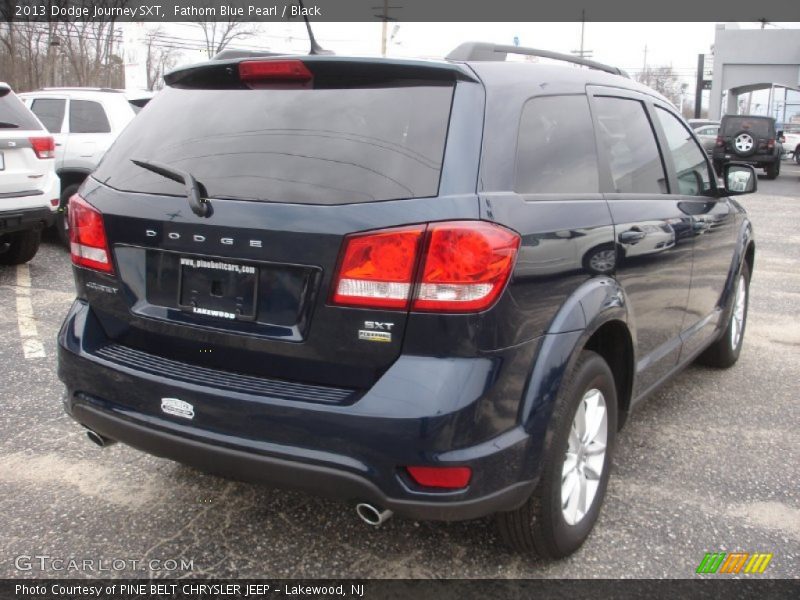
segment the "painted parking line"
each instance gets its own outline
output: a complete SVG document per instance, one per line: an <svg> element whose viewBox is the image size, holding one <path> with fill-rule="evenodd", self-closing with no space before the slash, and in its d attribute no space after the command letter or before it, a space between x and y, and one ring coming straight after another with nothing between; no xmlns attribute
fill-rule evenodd
<svg viewBox="0 0 800 600"><path fill-rule="evenodd" d="M16 307L19 331L21 339L25 359L46 357L45 349L39 338L36 321L31 300L31 278L28 264L17 265L16 276Z"/></svg>

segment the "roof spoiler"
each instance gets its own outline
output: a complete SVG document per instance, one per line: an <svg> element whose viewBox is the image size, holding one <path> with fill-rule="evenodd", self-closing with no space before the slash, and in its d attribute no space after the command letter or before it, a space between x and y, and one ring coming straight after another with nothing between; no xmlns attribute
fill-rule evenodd
<svg viewBox="0 0 800 600"><path fill-rule="evenodd" d="M513 54L540 57L572 63L603 71L611 74L629 77L624 70L598 62L570 55L539 49L506 45L501 45L483 42L465 42L447 54L446 59L452 61L505 61L508 54Z"/></svg>
<svg viewBox="0 0 800 600"><path fill-rule="evenodd" d="M211 60L217 61L224 60L230 60L244 58L256 58L278 56L286 55L286 53L273 52L269 51L255 51L231 49L225 49L214 55Z"/></svg>

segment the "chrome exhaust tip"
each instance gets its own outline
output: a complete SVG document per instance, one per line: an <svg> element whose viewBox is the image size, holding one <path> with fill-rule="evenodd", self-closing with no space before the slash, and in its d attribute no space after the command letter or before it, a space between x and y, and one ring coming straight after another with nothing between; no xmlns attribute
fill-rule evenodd
<svg viewBox="0 0 800 600"><path fill-rule="evenodd" d="M368 503L360 503L356 505L356 512L360 519L369 525L377 527L389 519L393 515L393 511L387 509L383 510Z"/></svg>
<svg viewBox="0 0 800 600"><path fill-rule="evenodd" d="M98 446L102 448L110 446L116 443L116 440L111 439L104 436L92 430L87 430L87 435L88 439Z"/></svg>

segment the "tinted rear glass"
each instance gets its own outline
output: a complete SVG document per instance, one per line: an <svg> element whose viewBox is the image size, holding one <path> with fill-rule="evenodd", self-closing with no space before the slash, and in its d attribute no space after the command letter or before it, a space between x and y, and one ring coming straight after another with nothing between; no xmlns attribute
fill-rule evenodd
<svg viewBox="0 0 800 600"><path fill-rule="evenodd" d="M755 134L755 135L767 137L771 135L773 128L772 122L766 119L760 118L735 117L723 119L722 128L724 135L733 135L740 131L744 130Z"/></svg>
<svg viewBox="0 0 800 600"><path fill-rule="evenodd" d="M105 112L101 104L93 101L79 100L72 100L70 103L70 133L109 133L111 130L110 125Z"/></svg>
<svg viewBox="0 0 800 600"><path fill-rule="evenodd" d="M33 115L16 96L13 92L9 92L0 97L0 129L42 130L42 128Z"/></svg>
<svg viewBox="0 0 800 600"><path fill-rule="evenodd" d="M207 189L209 197L227 197L263 201L317 204L341 204L437 195L453 90L452 84L441 85L428 83L421 85L327 89L208 90L168 88L160 92L121 135L95 173L96 178L119 190L183 196L183 186L132 164L130 159L161 162L193 174Z"/></svg>
<svg viewBox="0 0 800 600"><path fill-rule="evenodd" d="M45 126L50 133L60 133L62 128L66 104L66 99L46 98L40 98L33 100L31 105L31 109Z"/></svg>

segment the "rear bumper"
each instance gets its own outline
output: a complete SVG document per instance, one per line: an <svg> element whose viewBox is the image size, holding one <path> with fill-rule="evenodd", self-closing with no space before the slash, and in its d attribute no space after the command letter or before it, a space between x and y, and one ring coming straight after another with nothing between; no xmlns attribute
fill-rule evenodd
<svg viewBox="0 0 800 600"><path fill-rule="evenodd" d="M722 152L715 151L712 156L712 160L724 163L733 162L747 164L757 166L769 165L781 160L781 155L777 153L773 154L756 154L744 157L741 157L734 153Z"/></svg>
<svg viewBox="0 0 800 600"><path fill-rule="evenodd" d="M97 325L87 304L77 300L59 335L59 376L68 388L65 409L77 422L105 436L152 454L184 463L209 472L355 502L369 502L410 518L437 520L466 520L516 508L525 502L533 490L538 472L537 444L519 424L487 439L479 438L470 444L447 447L446 439L456 439L451 430L471 422L476 432L480 397L451 412L437 397L443 388L456 386L465 395L471 394L460 370L447 370L445 359L415 357L418 378L430 378L433 371L442 374L441 386L432 386L431 397L409 399L407 411L396 405L393 413L376 414L370 407L381 406L385 399L372 396L386 393L385 380L392 377L392 369L353 405L337 406L274 399L262 396L248 398L201 384L194 384L108 362L93 352L91 338ZM418 488L407 478L402 465L471 466L474 476L465 490L443 492ZM161 398L177 398L191 404L196 415L191 419L166 414L160 411ZM484 394L493 387L508 384L502 373L486 371L485 379L473 383ZM244 410L255 427L242 432L230 426L236 413ZM402 378L409 382L407 366ZM210 421L214 408L220 412ZM228 413L231 419L217 416ZM446 381L451 376L461 380Z"/></svg>
<svg viewBox="0 0 800 600"><path fill-rule="evenodd" d="M0 210L0 234L31 230L41 230L53 224L55 217L55 213L48 208L38 208L14 210Z"/></svg>

